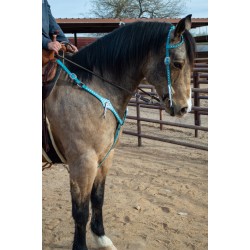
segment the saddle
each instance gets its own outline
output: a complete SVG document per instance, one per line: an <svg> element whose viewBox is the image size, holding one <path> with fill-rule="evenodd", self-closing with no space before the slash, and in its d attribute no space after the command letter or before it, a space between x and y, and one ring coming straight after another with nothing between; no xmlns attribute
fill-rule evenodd
<svg viewBox="0 0 250 250"><path fill-rule="evenodd" d="M43 49L42 50L42 90L43 88L42 95L42 100L44 100L48 97L56 83L59 77L61 70L56 61L54 51L50 51ZM59 53L62 56L64 56L64 52L68 52L66 46L62 44L62 47Z"/></svg>
<svg viewBox="0 0 250 250"><path fill-rule="evenodd" d="M59 71L55 56L55 52L43 49L42 50L42 83L43 89L42 96L42 100L46 99L52 90L60 74L61 68ZM67 47L66 47L69 43L65 44L61 43L62 47L60 51L64 56L64 52L67 52ZM55 41L59 32L58 30L54 32L52 40Z"/></svg>
<svg viewBox="0 0 250 250"><path fill-rule="evenodd" d="M42 80L43 84L45 84L52 80L54 77L56 72L57 66L56 60L54 56L54 52L53 51L49 51L44 49L42 49Z"/></svg>
<svg viewBox="0 0 250 250"><path fill-rule="evenodd" d="M42 100L44 100L48 97L56 83L61 71L61 69L58 65L54 56L54 52L52 51L48 51L43 49L42 52Z"/></svg>
<svg viewBox="0 0 250 250"><path fill-rule="evenodd" d="M61 163L65 161L59 152L54 142L52 134L49 127L47 117L46 118L45 100L49 95L56 84L61 72L62 68L58 66L55 56L55 52L42 49L42 141L43 155L45 158L46 162L53 163ZM71 50L67 50L67 45L71 46L70 43L63 43L60 52L59 50L59 54L64 57L64 53ZM53 36L53 41L56 41L56 33Z"/></svg>

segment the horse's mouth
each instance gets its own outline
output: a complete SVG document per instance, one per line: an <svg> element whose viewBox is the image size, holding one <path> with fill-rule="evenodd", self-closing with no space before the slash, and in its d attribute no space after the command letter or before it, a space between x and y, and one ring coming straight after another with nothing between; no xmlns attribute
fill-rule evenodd
<svg viewBox="0 0 250 250"><path fill-rule="evenodd" d="M173 104L171 107L170 102L170 98L169 100L168 95L169 94L165 95L161 98L160 97L161 103L160 102L161 106L162 107L165 109L166 113L167 113L171 116L180 118L184 116L188 111L188 107L183 107L182 109L178 110L177 108L177 111L174 103L174 101L173 100Z"/></svg>
<svg viewBox="0 0 250 250"><path fill-rule="evenodd" d="M172 107L170 107L170 103L168 98L161 98L160 106L161 104L161 106L165 111L167 113L171 116L175 116L174 108Z"/></svg>
<svg viewBox="0 0 250 250"><path fill-rule="evenodd" d="M185 112L178 112L178 113L176 112L174 107L170 107L165 105L165 109L166 113L168 113L170 116L175 117L181 118L182 117L187 113Z"/></svg>
<svg viewBox="0 0 250 250"><path fill-rule="evenodd" d="M175 116L174 108L166 107L165 105L165 109L166 113L167 113L171 116Z"/></svg>

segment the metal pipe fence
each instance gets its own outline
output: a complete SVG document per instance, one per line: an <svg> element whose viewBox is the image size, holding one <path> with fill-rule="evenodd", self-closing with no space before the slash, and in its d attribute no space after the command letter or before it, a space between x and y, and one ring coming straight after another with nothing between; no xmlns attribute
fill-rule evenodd
<svg viewBox="0 0 250 250"><path fill-rule="evenodd" d="M187 129L192 129L195 133L195 137L198 137L198 131L208 131L208 127L201 126L201 115L208 115L208 107L201 107L201 100L208 100L208 88L201 87L200 85L208 85L208 58L200 58L196 60L191 79L191 83L193 86L192 91L193 105L191 113L194 115L194 125L171 122L167 121L163 121L163 117L162 112L165 109L160 106L152 104L147 104L141 101L137 98L132 98L128 105L136 108L136 116L127 115L127 119L136 121L137 128L137 132L125 130L122 133L138 137L138 146L142 146L142 138L161 141L198 149L203 150L208 150L208 147L186 142L163 138L159 136L155 136L149 135L142 133L142 122L155 123L160 125L160 130L162 130L165 125L184 128ZM155 110L159 110L159 119L152 119L141 117L141 108L143 108ZM154 86L147 84L140 84L139 88L142 88L152 95L157 95ZM140 95L144 95L144 94L140 92Z"/></svg>

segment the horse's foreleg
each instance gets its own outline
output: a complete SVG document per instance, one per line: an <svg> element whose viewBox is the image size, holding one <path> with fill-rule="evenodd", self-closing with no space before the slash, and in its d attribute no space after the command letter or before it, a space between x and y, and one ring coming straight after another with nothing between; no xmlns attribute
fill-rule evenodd
<svg viewBox="0 0 250 250"><path fill-rule="evenodd" d="M102 210L104 199L105 181L105 177L100 179L98 175L94 183L91 194L92 213L91 224L91 229L94 234L98 236L102 236L105 235L103 223Z"/></svg>
<svg viewBox="0 0 250 250"><path fill-rule="evenodd" d="M104 201L105 181L107 172L110 166L112 161L113 155L110 155L108 159L103 164L100 169L98 169L97 175L95 180L93 186L91 193L92 216L91 221L91 230L98 248L104 250L116 250L112 242L105 234L103 223L102 209Z"/></svg>
<svg viewBox="0 0 250 250"><path fill-rule="evenodd" d="M75 223L75 229L73 246L72 250L86 250L88 249L86 245L86 225L88 220L89 212L89 200L87 197L84 201L79 204L73 198L72 201L72 215L74 219Z"/></svg>
<svg viewBox="0 0 250 250"><path fill-rule="evenodd" d="M89 215L89 202L91 191L96 174L97 169L96 165L93 161L93 159L87 159L90 157L82 157L79 161L72 166L70 166L70 183L72 203L72 215L75 222L75 229L73 246L73 250L87 250L86 239L86 226L88 221Z"/></svg>

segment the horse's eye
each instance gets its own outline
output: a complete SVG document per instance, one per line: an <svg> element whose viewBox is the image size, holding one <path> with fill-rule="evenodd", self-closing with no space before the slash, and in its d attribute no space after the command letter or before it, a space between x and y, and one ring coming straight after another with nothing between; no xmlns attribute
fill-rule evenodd
<svg viewBox="0 0 250 250"><path fill-rule="evenodd" d="M175 68L180 69L182 69L183 65L182 63L178 62L174 62L173 64Z"/></svg>

